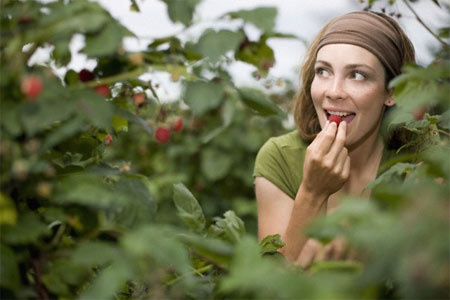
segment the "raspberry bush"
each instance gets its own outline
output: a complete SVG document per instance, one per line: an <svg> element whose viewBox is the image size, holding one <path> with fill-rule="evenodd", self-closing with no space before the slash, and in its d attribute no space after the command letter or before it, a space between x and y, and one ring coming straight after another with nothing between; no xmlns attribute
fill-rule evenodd
<svg viewBox="0 0 450 300"><path fill-rule="evenodd" d="M199 38L185 42L176 35L153 40L144 52L130 53L122 47L122 38L133 35L97 3L83 0L48 2L3 0L1 10L0 68L1 72L0 215L0 291L2 299L62 299L233 298L381 298L385 299L448 298L449 262L449 104L448 28L436 33L443 47L429 66L407 66L404 74L392 81L398 106L389 115L384 125L384 134L403 128L410 138L395 159L382 166L382 173L371 185L372 200L348 199L336 213L318 221L309 228L309 234L325 243L337 236L344 236L351 246L363 254L356 262L322 261L305 270L287 265L275 251L284 244L278 236L269 236L259 243L256 239L256 209L253 190L252 168L257 151L268 138L292 130L284 125L294 91L290 81L272 78L268 72L275 62L268 39L296 37L274 31L276 8L266 7L230 12L217 21L237 24L234 30L206 28ZM85 45L81 52L96 60L95 69L69 70L59 78L50 66L67 67L71 59L69 43L76 34L84 35ZM170 19L190 30L197 1L164 0ZM254 75L266 88L260 89L238 86L226 67L235 60L254 66ZM160 98L162 86L152 76L162 71L183 87L180 99L169 103ZM51 50L51 64L28 65L30 58L41 46ZM252 41L247 34L247 24L258 27L262 35ZM130 0L131 9L139 13L139 1ZM141 74L149 74L150 80L143 80Z"/></svg>

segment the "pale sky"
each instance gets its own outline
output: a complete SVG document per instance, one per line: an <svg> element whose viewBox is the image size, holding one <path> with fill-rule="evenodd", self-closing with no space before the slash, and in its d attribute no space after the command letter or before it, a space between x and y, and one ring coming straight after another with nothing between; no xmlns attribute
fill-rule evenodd
<svg viewBox="0 0 450 300"><path fill-rule="evenodd" d="M196 25L188 31L181 34L180 38L187 40L196 39L207 26L221 27L212 21L227 12L242 9L248 9L261 6L274 6L278 8L278 14L275 27L278 32L294 34L307 42L311 41L320 29L329 19L348 12L361 9L364 5L357 0L203 0L197 8L194 18ZM136 0L142 12L133 12L129 10L130 0L96 0L124 25L139 38L126 38L124 42L125 48L130 51L144 50L152 39L170 35L180 32L184 27L180 24L173 24L168 17L166 5L161 0ZM288 78L296 82L298 77L298 70L305 51L305 46L301 41L286 39L270 39L268 42L275 52L276 65L270 70L269 76L276 77ZM429 64L433 56L429 50L438 47L438 42L418 23L413 15L404 5L401 0L397 0L393 7L387 7L387 12L400 11L403 15L398 21L415 45L417 62L422 65ZM449 25L449 18L444 9L440 9L430 0L422 0L412 4L418 14L432 30L444 24ZM77 71L86 67L90 69L95 68L95 61L88 61L85 56L76 53L83 46L83 39L80 35L72 39L72 47L73 59L69 66ZM258 85L250 75L254 68L244 63L237 62L230 67L230 71L239 85ZM152 74L163 86L160 97L169 100L175 100L179 95L179 85L171 82L167 73ZM247 29L250 37L259 35L258 30L251 27ZM450 0L439 0L440 3L450 6ZM378 12L381 6L376 4L373 9ZM60 75L66 70L59 70ZM386 4L387 0L379 1Z"/></svg>

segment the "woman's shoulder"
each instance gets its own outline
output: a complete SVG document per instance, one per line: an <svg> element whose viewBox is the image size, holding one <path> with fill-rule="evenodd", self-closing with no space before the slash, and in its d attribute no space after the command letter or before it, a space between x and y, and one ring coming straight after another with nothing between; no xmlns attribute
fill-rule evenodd
<svg viewBox="0 0 450 300"><path fill-rule="evenodd" d="M265 143L264 147L275 147L279 149L287 148L292 149L297 149L306 148L307 145L305 143L300 137L298 130L294 130L276 137L272 137L268 139L269 140Z"/></svg>

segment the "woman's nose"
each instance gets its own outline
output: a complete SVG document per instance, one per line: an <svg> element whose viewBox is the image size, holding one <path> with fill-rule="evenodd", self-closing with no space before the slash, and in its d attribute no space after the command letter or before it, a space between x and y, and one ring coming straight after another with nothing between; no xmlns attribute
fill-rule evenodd
<svg viewBox="0 0 450 300"><path fill-rule="evenodd" d="M346 97L345 84L344 80L343 80L338 77L334 77L329 83L329 84L326 90L326 97L330 99L335 100L343 99Z"/></svg>

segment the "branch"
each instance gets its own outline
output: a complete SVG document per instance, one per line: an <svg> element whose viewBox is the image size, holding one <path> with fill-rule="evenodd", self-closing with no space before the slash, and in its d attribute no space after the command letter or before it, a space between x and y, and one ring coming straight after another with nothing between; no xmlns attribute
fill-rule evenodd
<svg viewBox="0 0 450 300"><path fill-rule="evenodd" d="M41 280L42 275L40 271L40 265L39 267L40 262L33 254L31 255L32 259L32 267L34 271L35 287L39 295L40 300L41 299L49 299L49 296L47 291Z"/></svg>
<svg viewBox="0 0 450 300"><path fill-rule="evenodd" d="M408 2L407 0L403 0L403 1L405 4L414 15L419 23L423 25L425 29L433 35L443 46L448 48L450 45L448 44L444 41L429 28L418 15Z"/></svg>

